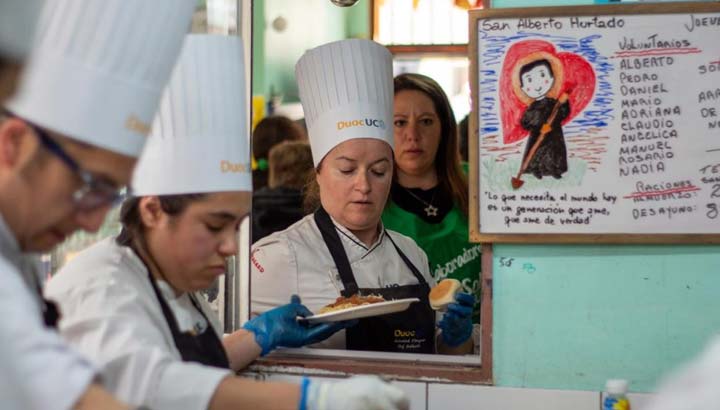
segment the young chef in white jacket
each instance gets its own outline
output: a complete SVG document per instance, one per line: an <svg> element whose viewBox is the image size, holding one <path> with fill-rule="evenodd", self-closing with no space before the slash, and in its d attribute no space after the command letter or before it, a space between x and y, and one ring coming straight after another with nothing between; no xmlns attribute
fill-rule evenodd
<svg viewBox="0 0 720 410"><path fill-rule="evenodd" d="M105 384L124 401L157 409L327 409L397 409L407 405L403 393L375 378L350 379L336 384L305 381L302 385L258 382L232 375L252 360L278 346L298 346L319 341L344 327L345 323L309 326L296 319L311 314L295 296L290 303L255 318L221 341L218 323L198 291L207 289L224 270L225 258L237 252L237 227L250 211L252 186L248 139L242 136L245 130L242 43L238 37L191 35L187 39L153 126L152 135L138 165L131 186L136 196L125 202L121 211L123 231L117 238L109 238L80 253L49 282L46 295L60 304L64 315L59 327L63 336L100 366Z"/></svg>
<svg viewBox="0 0 720 410"><path fill-rule="evenodd" d="M37 34L18 90L0 115L0 301L3 318L0 325L0 408L30 410L97 408L112 409L124 407L99 386L95 367L76 351L70 348L52 328L58 312L40 298L41 279L30 252L48 252L66 236L79 229L96 231L110 206L118 197L118 190L129 181L135 158L140 152L164 87L178 54L196 2L192 0L103 0L52 0L45 3L38 24ZM22 17L4 15L5 7L12 2L15 9L26 1L2 1L2 19Z"/></svg>
<svg viewBox="0 0 720 410"><path fill-rule="evenodd" d="M381 294L386 300L416 297L421 300L402 313L362 319L359 324L335 335L318 346L330 348L399 352L434 353L437 349L464 347L459 353L471 349L471 309L475 299L470 295L461 293L440 322L442 332L436 347L435 316L428 302L428 292L435 283L430 273L426 255L411 238L383 228L380 218L389 194L393 171L393 96L392 57L387 49L373 41L352 39L326 44L306 52L296 65L296 74L314 161L321 205L314 214L309 215L287 229L257 241L252 250L251 292L253 313L264 312L283 303L292 294L298 294L311 311L317 312L320 308L335 301L337 297L357 294Z"/></svg>

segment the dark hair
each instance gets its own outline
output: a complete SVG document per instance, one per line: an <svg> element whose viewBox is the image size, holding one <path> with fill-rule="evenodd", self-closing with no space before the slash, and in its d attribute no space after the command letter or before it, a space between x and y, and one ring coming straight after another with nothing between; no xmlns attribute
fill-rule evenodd
<svg viewBox="0 0 720 410"><path fill-rule="evenodd" d="M283 141L306 140L306 134L302 127L288 118L283 116L270 116L262 119L256 126L252 134L252 150L254 159L259 162L266 163L271 148ZM257 169L253 171L253 183L256 190L267 185L268 172L267 169Z"/></svg>
<svg viewBox="0 0 720 410"><path fill-rule="evenodd" d="M469 158L469 148L468 144L469 132L469 113L458 123L458 130L459 148L461 160L464 162L468 162Z"/></svg>
<svg viewBox="0 0 720 410"><path fill-rule="evenodd" d="M523 86L523 80L522 75L526 73L539 66L545 66L548 70L551 75L554 76L552 68L548 60L544 59L540 59L529 63L521 67L519 74L520 78L520 85Z"/></svg>
<svg viewBox="0 0 720 410"><path fill-rule="evenodd" d="M145 242L142 236L144 232L144 227L140 215L139 206L140 196L133 196L124 201L121 208L119 218L122 225L122 229L120 233L116 238L116 243L122 246L130 246L135 239L139 240L141 246L145 246ZM166 195L158 196L162 211L171 216L176 216L182 214L191 203L205 198L207 194L182 194L178 195Z"/></svg>
<svg viewBox="0 0 720 410"><path fill-rule="evenodd" d="M441 136L434 163L439 182L439 189L452 197L454 203L467 218L468 212L468 184L467 179L462 170L458 146L457 125L455 117L446 94L435 80L424 75L413 73L405 73L394 78L394 94L406 90L414 90L422 92L431 99L441 124Z"/></svg>
<svg viewBox="0 0 720 410"><path fill-rule="evenodd" d="M277 145L270 150L268 159L269 167L269 186L272 188L279 186L298 189L302 189L307 181L307 174L313 170L313 160L310 146L307 142L301 141L287 141Z"/></svg>

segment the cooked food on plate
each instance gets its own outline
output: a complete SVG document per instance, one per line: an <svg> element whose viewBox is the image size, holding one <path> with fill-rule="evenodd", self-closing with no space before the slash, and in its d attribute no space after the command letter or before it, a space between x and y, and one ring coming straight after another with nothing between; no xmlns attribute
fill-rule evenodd
<svg viewBox="0 0 720 410"><path fill-rule="evenodd" d="M364 305L372 304L381 302L385 302L385 300L382 296L376 295L360 296L358 293L349 297L338 297L335 302L325 306L319 310L318 314L327 313Z"/></svg>
<svg viewBox="0 0 720 410"><path fill-rule="evenodd" d="M429 294L429 301L432 309L439 310L446 308L451 303L455 302L455 297L461 288L461 283L455 279L443 279L436 286L432 288Z"/></svg>

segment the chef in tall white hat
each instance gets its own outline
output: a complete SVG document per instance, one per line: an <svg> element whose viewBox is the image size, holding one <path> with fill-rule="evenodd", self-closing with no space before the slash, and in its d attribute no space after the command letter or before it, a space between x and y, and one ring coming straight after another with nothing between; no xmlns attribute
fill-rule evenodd
<svg viewBox="0 0 720 410"><path fill-rule="evenodd" d="M27 54L28 54L42 3L42 0L26 0L22 1L0 1L0 104L14 92Z"/></svg>
<svg viewBox="0 0 720 410"><path fill-rule="evenodd" d="M393 100L392 57L387 49L373 41L353 39L330 43L306 52L296 65L296 74L316 170L316 185L309 190L310 197L317 196L317 210L287 229L256 242L252 251L252 310L258 314L281 304L290 294L298 294L311 311L317 312L340 296L380 294L386 299L420 298L403 313L360 319L359 324L335 335L317 346L343 349L422 353L436 353L435 315L428 302L428 292L435 283L430 273L426 255L411 238L383 228L380 218L389 194L393 173ZM458 323L456 327L470 336L471 324Z"/></svg>
<svg viewBox="0 0 720 410"><path fill-rule="evenodd" d="M192 0L160 0L149 2L142 0L53 0L45 3L38 24L37 33L19 90L0 115L0 283L0 310L5 315L0 328L0 394L3 409L120 408L118 403L96 384L96 370L93 365L64 343L53 328L59 314L53 304L43 301L40 294L41 280L28 253L48 251L77 229L96 231L110 206L119 196L119 191L129 180L136 157L140 152L163 89L178 54L196 2Z"/></svg>
<svg viewBox="0 0 720 410"><path fill-rule="evenodd" d="M166 91L149 141L141 157L131 185L134 196L125 202L121 211L123 230L119 236L107 239L80 253L49 282L46 295L59 303L64 316L60 323L61 334L99 366L108 387L124 401L157 409L267 408L346 409L346 400L358 403L404 397L399 391L373 378L354 379L335 385L307 381L302 384L263 383L233 376L234 372L278 346L299 346L317 342L344 327L345 323L309 325L296 319L311 314L297 297L288 297L284 305L253 319L241 329L223 338L218 321L199 292L210 287L225 270L226 258L237 253L237 227L250 211L252 190L249 143L246 133L243 51L241 38L206 35L189 35Z"/></svg>

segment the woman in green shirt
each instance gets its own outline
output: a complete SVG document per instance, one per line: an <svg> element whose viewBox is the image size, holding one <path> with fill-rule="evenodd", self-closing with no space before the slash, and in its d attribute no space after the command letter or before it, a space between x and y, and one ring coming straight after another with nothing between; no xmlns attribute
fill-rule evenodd
<svg viewBox="0 0 720 410"><path fill-rule="evenodd" d="M460 281L464 292L475 295L474 323L479 323L480 289L480 245L468 241L468 187L465 164L461 163L459 155L456 120L446 95L437 82L427 76L407 73L394 78L394 134L396 171L389 200L382 217L385 227L412 237L426 253L430 262L431 272L437 281L450 277Z"/></svg>

